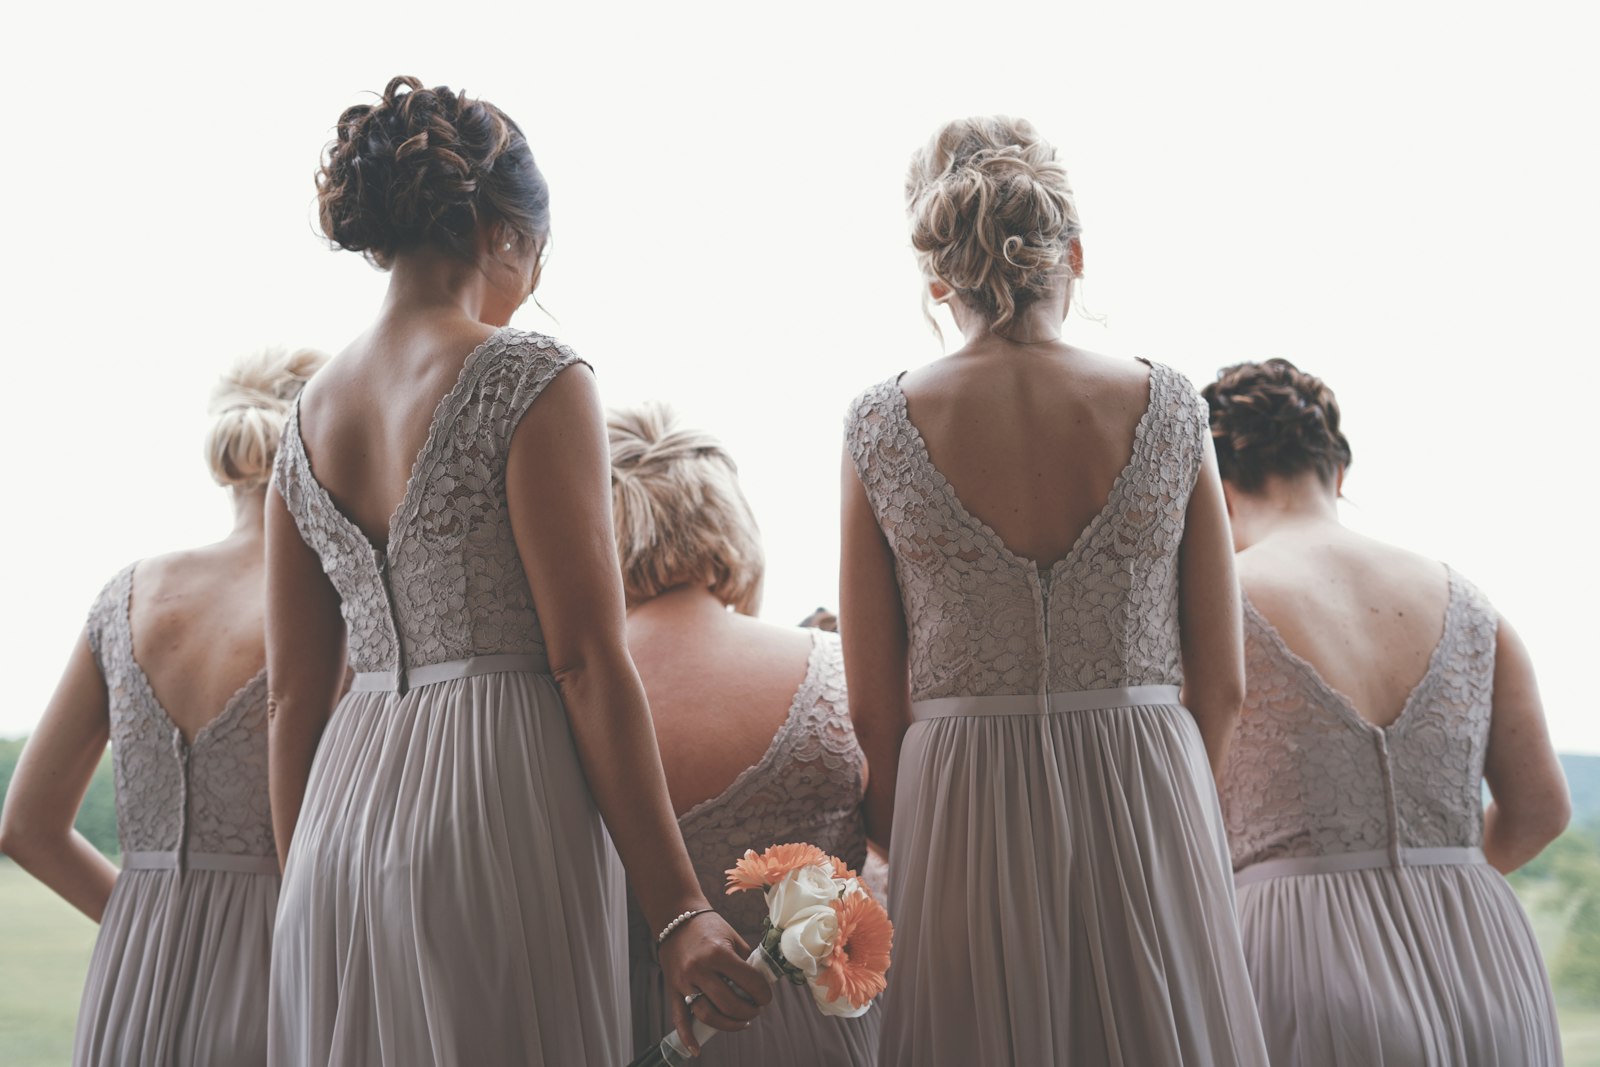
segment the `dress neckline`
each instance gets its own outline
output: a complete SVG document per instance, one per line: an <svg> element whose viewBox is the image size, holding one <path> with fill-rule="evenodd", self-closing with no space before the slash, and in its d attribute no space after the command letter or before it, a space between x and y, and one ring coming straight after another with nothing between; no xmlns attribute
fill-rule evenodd
<svg viewBox="0 0 1600 1067"><path fill-rule="evenodd" d="M907 398L901 385L905 372L895 376L890 383L893 394L892 412L908 430L913 445L912 454L947 501L960 521L981 534L1007 559L1019 567L1052 576L1065 564L1076 559L1112 513L1117 502L1145 453L1149 428L1158 405L1158 364L1141 358L1149 369L1147 405L1136 425L1129 457L1115 478L1104 503L1079 533L1066 553L1048 565L1013 551L992 527L967 509L950 482L933 462L925 439L909 415Z"/></svg>
<svg viewBox="0 0 1600 1067"><path fill-rule="evenodd" d="M798 719L805 699L817 683L824 655L825 641L820 630L813 630L811 646L804 675L791 700L787 714L776 730L768 746L758 760L743 770L719 793L695 804L677 819L682 828L719 806L733 796L748 780L765 771L777 760L783 741L790 732Z"/></svg>
<svg viewBox="0 0 1600 1067"><path fill-rule="evenodd" d="M131 616L134 578L138 563L129 566L123 588L120 618L127 643L127 657L132 676L150 705L161 717L165 725L181 738L188 749L193 750L226 720L234 716L245 703L245 697L252 694L265 684L267 673L265 665L240 686L225 702L220 710L203 724L191 738L187 736L156 693L148 676L136 657Z"/></svg>
<svg viewBox="0 0 1600 1067"><path fill-rule="evenodd" d="M1363 715L1348 696L1331 685L1313 664L1290 648L1278 630L1241 590L1241 597L1245 615L1255 623L1273 649L1314 687L1330 698L1336 710L1353 725L1365 732L1386 736L1398 732L1412 717L1414 708L1431 688L1449 647L1454 639L1461 599L1457 573L1446 564L1447 597L1441 634L1431 653L1423 674L1407 694L1399 712L1387 725L1381 726Z"/></svg>
<svg viewBox="0 0 1600 1067"><path fill-rule="evenodd" d="M391 556L417 506L427 473L437 458L438 444L446 428L454 423L459 414L482 357L509 327L498 327L466 356L451 388L436 403L424 441L413 459L402 496L391 512L386 525L386 538L382 545L377 544L364 528L351 517L319 480L301 434L299 417L301 393L296 399L289 426L292 443L302 457L309 479L341 523L368 548L375 559L386 559Z"/></svg>

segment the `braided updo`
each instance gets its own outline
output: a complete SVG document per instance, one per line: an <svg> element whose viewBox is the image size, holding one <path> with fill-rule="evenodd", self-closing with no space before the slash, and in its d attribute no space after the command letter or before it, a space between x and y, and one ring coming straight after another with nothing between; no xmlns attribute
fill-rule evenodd
<svg viewBox="0 0 1600 1067"><path fill-rule="evenodd" d="M376 266L388 268L397 252L424 244L436 243L465 256L471 252L473 231L481 224L502 221L518 243L543 241L549 230L549 190L520 128L495 106L441 86L428 90L414 76L392 78L377 104L359 104L344 110L316 178L320 224L329 241L337 247L362 253Z"/></svg>
<svg viewBox="0 0 1600 1067"><path fill-rule="evenodd" d="M709 433L683 426L672 409L651 401L635 408L614 410L607 417L611 453L614 531L626 594L631 603L645 601L676 587L699 584L740 613L752 615L758 610L764 571L764 557L758 527L738 482L736 465L719 440Z"/></svg>
<svg viewBox="0 0 1600 1067"><path fill-rule="evenodd" d="M1057 159L1057 152L1026 120L994 116L956 120L945 125L913 158L906 181L906 195L913 247L925 277L946 283L998 327L1010 321L1018 310L1048 292L1069 256L1071 243L1082 229L1065 168Z"/></svg>
<svg viewBox="0 0 1600 1067"><path fill-rule="evenodd" d="M329 358L313 349L290 350L267 350L239 358L218 381L211 396L210 412L216 418L206 438L205 455L213 478L220 486L254 489L267 484L290 410L307 381Z"/></svg>
<svg viewBox="0 0 1600 1067"><path fill-rule="evenodd" d="M1339 469L1352 463L1351 447L1340 427L1340 410L1334 393L1319 377L1303 372L1288 360L1276 358L1260 363L1241 363L1225 368L1201 391L1210 406L1210 423L1221 476L1245 492L1259 491L1269 474L1291 477L1313 470L1328 487L1333 487Z"/></svg>

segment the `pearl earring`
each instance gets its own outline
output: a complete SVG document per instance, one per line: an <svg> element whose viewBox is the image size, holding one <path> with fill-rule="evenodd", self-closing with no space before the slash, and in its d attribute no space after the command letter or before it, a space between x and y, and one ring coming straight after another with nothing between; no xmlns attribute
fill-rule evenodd
<svg viewBox="0 0 1600 1067"><path fill-rule="evenodd" d="M503 250L509 251L512 247L512 242L508 241L503 245Z"/></svg>

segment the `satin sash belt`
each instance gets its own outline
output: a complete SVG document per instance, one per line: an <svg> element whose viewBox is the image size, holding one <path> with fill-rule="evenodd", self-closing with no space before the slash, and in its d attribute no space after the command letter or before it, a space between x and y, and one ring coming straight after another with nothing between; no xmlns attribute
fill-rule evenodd
<svg viewBox="0 0 1600 1067"><path fill-rule="evenodd" d="M408 668L406 672L407 690L442 682L496 673L526 673L549 674L549 664L540 656L523 654L493 654ZM395 692L400 689L397 670L355 673L350 692Z"/></svg>
<svg viewBox="0 0 1600 1067"><path fill-rule="evenodd" d="M1096 690L990 696L952 696L913 701L910 709L914 721L951 717L973 717L1038 715L1156 705L1175 705L1179 703L1179 687L1170 685L1143 685Z"/></svg>
<svg viewBox="0 0 1600 1067"><path fill-rule="evenodd" d="M258 856L195 852L189 852L182 859L181 868L192 871L215 871L276 876L280 873L276 856ZM180 854L176 851L130 851L122 856L122 869L127 870L180 870Z"/></svg>
<svg viewBox="0 0 1600 1067"><path fill-rule="evenodd" d="M1268 860L1253 864L1239 870L1234 877L1236 888L1276 878L1334 873L1358 870L1434 866L1472 865L1486 863L1484 853L1478 847L1429 847L1425 848L1399 848L1393 856L1389 850L1377 850L1310 857L1299 857Z"/></svg>

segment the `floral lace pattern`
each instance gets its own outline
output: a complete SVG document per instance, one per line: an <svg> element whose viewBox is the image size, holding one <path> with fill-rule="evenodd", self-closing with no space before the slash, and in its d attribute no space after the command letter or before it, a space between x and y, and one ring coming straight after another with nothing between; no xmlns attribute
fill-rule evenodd
<svg viewBox="0 0 1600 1067"><path fill-rule="evenodd" d="M860 806L865 790L865 759L857 741L848 711L841 646L836 635L813 630L813 646L805 676L791 703L790 711L760 761L743 771L722 793L695 806L678 820L702 889L728 922L753 945L760 936L765 909L760 893L725 896L726 871L746 849L761 850L774 843L807 842L837 856L859 871L867 858L865 827ZM634 907L632 916L634 952L648 957L654 937Z"/></svg>
<svg viewBox="0 0 1600 1067"><path fill-rule="evenodd" d="M130 614L134 568L131 564L107 583L90 612L85 633L107 686L119 839L123 851L181 851L263 857L276 856L270 816L267 771L266 675L263 669L233 695L219 715L188 743L157 699L144 672L134 658Z"/></svg>
<svg viewBox="0 0 1600 1067"><path fill-rule="evenodd" d="M1068 555L1048 569L1013 554L992 529L968 513L929 456L924 440L910 420L898 377L862 393L847 415L846 442L860 479L894 556L909 634L910 681L913 700L959 695L1004 695L1181 683L1178 613L1178 560L1188 501L1198 475L1208 431L1205 405L1181 373L1150 363L1149 403L1135 431L1132 453L1100 513L1087 526Z"/></svg>
<svg viewBox="0 0 1600 1067"><path fill-rule="evenodd" d="M544 656L543 637L511 529L505 489L507 455L511 437L527 409L555 376L580 360L571 349L543 335L502 328L470 354L454 387L439 403L390 528L388 544L380 549L340 511L315 477L299 431L298 407L287 425L273 480L307 545L317 553L340 598L347 629L350 667L357 672L393 670L498 653Z"/></svg>
<svg viewBox="0 0 1600 1067"><path fill-rule="evenodd" d="M1422 679L1409 695L1400 716L1386 729L1371 724L1307 662L1288 648L1275 628L1246 600L1247 698L1224 773L1221 796L1235 869L1271 859L1382 850L1392 847L1473 847L1481 844L1483 815L1481 784L1491 714L1498 614L1471 583L1451 569L1443 633Z"/></svg>

